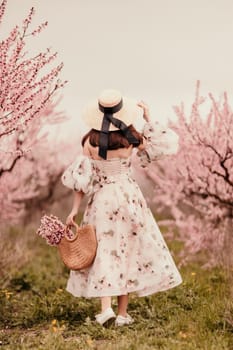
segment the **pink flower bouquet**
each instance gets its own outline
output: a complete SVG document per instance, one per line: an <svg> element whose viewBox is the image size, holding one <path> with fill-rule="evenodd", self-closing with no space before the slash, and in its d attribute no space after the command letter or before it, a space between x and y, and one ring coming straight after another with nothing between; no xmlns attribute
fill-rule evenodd
<svg viewBox="0 0 233 350"><path fill-rule="evenodd" d="M67 231L67 226L63 224L61 220L60 220L55 216L51 214L50 216L46 215L45 215L41 218L41 222L40 226L37 231L37 234L46 240L47 244L51 245L52 246L57 246L65 235L69 237L70 239L73 235L73 233L70 229L68 230Z"/></svg>

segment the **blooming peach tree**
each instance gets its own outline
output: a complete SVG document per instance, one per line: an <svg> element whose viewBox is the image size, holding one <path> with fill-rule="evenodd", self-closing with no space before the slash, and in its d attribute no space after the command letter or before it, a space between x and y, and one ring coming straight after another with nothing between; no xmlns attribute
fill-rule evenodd
<svg viewBox="0 0 233 350"><path fill-rule="evenodd" d="M13 220L17 221L24 211L23 201L27 198L35 198L39 192L38 188L45 184L45 166L48 175L49 168L44 158L38 157L41 152L40 147L47 147L47 154L54 154L51 144L47 143L46 133L42 132L44 125L58 122L64 120L64 114L56 111L57 103L54 99L56 92L63 87L66 82L62 82L59 78L63 63L51 67L58 53L53 53L48 49L31 57L27 51L26 46L28 37L36 37L47 25L46 21L34 29L30 29L34 13L33 7L21 26L16 25L11 31L7 38L0 40L0 160L0 206L1 210L0 221ZM0 5L0 26L3 20L8 0L3 0ZM62 166L54 162L54 174L60 174Z"/></svg>
<svg viewBox="0 0 233 350"><path fill-rule="evenodd" d="M46 133L37 139L35 144L31 144L31 138L35 140L33 135L38 132L36 123L31 123L28 127L26 132L18 135L14 140L20 151L20 147L26 146L27 150L23 155L19 157L13 168L8 171L5 170L0 179L0 198L1 208L0 223L17 223L21 218L28 221L34 212L44 210L50 206L57 197L56 191L59 184L62 173L66 165L71 161L74 156L74 145L51 139L47 139ZM16 153L12 153L12 159L15 159ZM6 159L11 162L10 155Z"/></svg>
<svg viewBox="0 0 233 350"><path fill-rule="evenodd" d="M154 200L160 210L170 208L172 219L161 222L173 228L177 226L179 230L179 235L186 247L183 251L183 261L196 256L197 252L206 251L208 258L207 265L228 263L231 255L233 231L233 113L226 92L218 102L210 93L207 100L199 95L199 82L197 82L196 97L189 116L185 115L184 105L174 107L178 122L170 122L170 127L179 135L179 150L176 155L160 161L149 169L147 173L156 186ZM202 108L208 101L210 105L207 115L201 113Z"/></svg>

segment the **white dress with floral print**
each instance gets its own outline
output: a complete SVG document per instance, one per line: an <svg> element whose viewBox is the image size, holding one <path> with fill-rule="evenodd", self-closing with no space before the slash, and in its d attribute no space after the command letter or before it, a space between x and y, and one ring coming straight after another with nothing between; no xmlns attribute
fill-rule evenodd
<svg viewBox="0 0 233 350"><path fill-rule="evenodd" d="M128 293L135 292L140 296L148 295L174 287L181 283L182 279L153 216L146 202L138 185L131 175L131 159L116 158L108 160L94 160L84 156L79 156L76 160L65 172L62 177L63 184L75 190L80 190L90 195L83 219L83 224L89 223L95 226L98 244L96 257L91 267L80 271L71 271L67 286L67 290L75 296L94 297L123 295ZM157 134L156 143L152 142L158 127L147 123L143 130L148 142L148 148L144 151L138 153L142 166L146 166L146 158L149 163L157 157L171 153L163 135L161 140Z"/></svg>

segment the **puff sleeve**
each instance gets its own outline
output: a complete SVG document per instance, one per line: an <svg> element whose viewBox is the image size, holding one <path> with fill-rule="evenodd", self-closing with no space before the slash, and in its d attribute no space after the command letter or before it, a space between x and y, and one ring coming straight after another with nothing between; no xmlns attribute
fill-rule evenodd
<svg viewBox="0 0 233 350"><path fill-rule="evenodd" d="M86 194L90 194L92 191L92 180L93 176L92 169L92 165L91 161L88 157L83 155L79 155L76 159L64 172L61 178L63 185L73 190L77 191L81 191Z"/></svg>
<svg viewBox="0 0 233 350"><path fill-rule="evenodd" d="M145 149L141 150L138 150L137 155L139 157L140 165L145 168L149 163L164 158L164 156L171 155L176 153L178 149L178 138L174 132L169 128L160 124L157 122L146 122L143 128L142 134L146 141Z"/></svg>

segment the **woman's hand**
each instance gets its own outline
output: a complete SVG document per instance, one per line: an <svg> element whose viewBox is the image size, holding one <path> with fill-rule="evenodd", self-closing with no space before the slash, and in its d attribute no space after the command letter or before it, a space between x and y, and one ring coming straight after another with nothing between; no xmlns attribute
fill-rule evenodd
<svg viewBox="0 0 233 350"><path fill-rule="evenodd" d="M66 225L69 226L74 226L75 224L74 219L75 221L75 216L78 214L75 212L71 211L71 212L68 216L66 220Z"/></svg>
<svg viewBox="0 0 233 350"><path fill-rule="evenodd" d="M140 101L139 101L137 105L143 109L143 117L146 122L149 122L150 121L150 117L149 108L147 104L142 100Z"/></svg>

